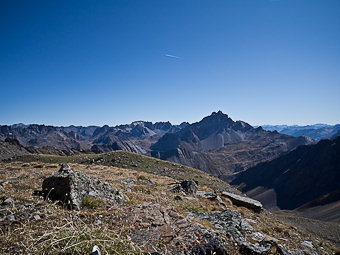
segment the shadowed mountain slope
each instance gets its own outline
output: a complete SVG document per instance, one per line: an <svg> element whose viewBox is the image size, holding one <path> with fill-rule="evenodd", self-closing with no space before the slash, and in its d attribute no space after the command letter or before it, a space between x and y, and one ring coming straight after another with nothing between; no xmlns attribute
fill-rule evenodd
<svg viewBox="0 0 340 255"><path fill-rule="evenodd" d="M316 144L307 146L301 146L290 152L280 157L269 162L262 163L239 174L232 182L233 185L240 185L242 192L250 192L261 187L265 190L272 189L275 191L277 198L277 205L282 209L295 209L299 207L299 211L318 206L325 206L340 200L340 136L332 140L322 140ZM339 209L336 205L333 209L335 213ZM329 211L332 208L323 208Z"/></svg>

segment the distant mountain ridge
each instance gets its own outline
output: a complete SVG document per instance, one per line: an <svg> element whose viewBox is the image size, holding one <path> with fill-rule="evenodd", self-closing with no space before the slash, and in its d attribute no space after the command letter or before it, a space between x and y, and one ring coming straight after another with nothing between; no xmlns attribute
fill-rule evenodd
<svg viewBox="0 0 340 255"><path fill-rule="evenodd" d="M262 128L268 131L275 131L275 130L280 133L290 135L295 137L302 136L307 136L315 140L328 139L333 138L337 136L337 134L340 134L340 124L335 125L319 124L316 124L312 125L303 126L295 125L290 126L286 125L263 125Z"/></svg>
<svg viewBox="0 0 340 255"><path fill-rule="evenodd" d="M136 121L129 124L112 127L105 125L101 127L93 126L84 127L80 126L57 127L34 124L30 125L18 124L10 126L0 126L0 141L9 138L18 140L21 145L37 150L42 147L48 148L49 153L53 147L60 155L63 151L74 150L81 152L103 153L118 150L127 151L176 162L200 169L226 180L235 172L242 171L261 162L272 159L287 151L293 150L296 146L313 143L313 140L306 137L294 137L274 132L269 132L260 128L254 128L250 125L242 121L234 121L225 114L220 111L215 112L198 122L191 124L185 122L179 125L173 125L169 122L158 122Z"/></svg>
<svg viewBox="0 0 340 255"><path fill-rule="evenodd" d="M187 124L185 122L180 125L173 125L169 122L158 122L154 123L142 121L137 121L129 124L112 127L105 125L101 127L97 126L89 126L85 127L79 126L75 126L59 127L34 124L29 125L17 124L9 126L7 125L0 126L0 140L4 140L7 138L17 139L22 146L35 148L43 146L52 146L58 149L62 149L67 150L72 149L105 152L115 150L123 150L143 154L147 153L146 149L150 146L150 143L154 142L166 133L171 132L176 132Z"/></svg>

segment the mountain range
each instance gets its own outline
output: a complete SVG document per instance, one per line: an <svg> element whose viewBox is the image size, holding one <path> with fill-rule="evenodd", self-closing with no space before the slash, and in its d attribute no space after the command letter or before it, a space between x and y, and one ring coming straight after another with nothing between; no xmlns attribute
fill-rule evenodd
<svg viewBox="0 0 340 255"><path fill-rule="evenodd" d="M289 151L300 145L312 144L313 140L307 137L295 137L275 132L266 131L260 127L255 128L243 121L234 121L225 114L220 111L215 112L198 122L191 124L185 122L179 125L173 125L169 122L158 122L154 123L142 121L137 121L130 124L111 127L107 125L102 127L92 126L85 127L79 126L57 127L34 124L30 125L18 124L10 126L0 126L0 141L8 138L16 140L29 151L61 155L69 152L76 153L99 153L120 150L146 155L183 164L200 169L226 180L235 172L242 171L261 162L273 159L285 152Z"/></svg>

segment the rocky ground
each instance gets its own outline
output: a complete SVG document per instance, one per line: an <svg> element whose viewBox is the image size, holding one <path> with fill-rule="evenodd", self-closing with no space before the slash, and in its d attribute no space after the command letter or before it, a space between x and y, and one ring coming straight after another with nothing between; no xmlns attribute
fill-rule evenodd
<svg viewBox="0 0 340 255"><path fill-rule="evenodd" d="M317 238L325 239L338 249L340 249L340 223L336 222L328 222L316 220L308 218L300 217L296 216L294 212L288 211L276 211L275 214L280 220L296 227L301 230L309 233Z"/></svg>
<svg viewBox="0 0 340 255"><path fill-rule="evenodd" d="M115 189L116 194L121 194L122 202L100 198L94 190L89 189L87 194L93 194L82 198L79 210L71 210L66 208L68 204L50 200L48 192L43 198L42 185L45 179L57 176L61 165L54 163L30 162L10 162L0 164L0 254L88 254L95 243L101 248L103 254L335 254L335 250L326 241L299 230L295 227L281 222L273 215L266 211L256 212L244 207L237 207L227 198L207 185L198 184L196 188L178 187L179 179L138 171L99 165L70 164L72 171L87 175L82 180L97 181Z"/></svg>

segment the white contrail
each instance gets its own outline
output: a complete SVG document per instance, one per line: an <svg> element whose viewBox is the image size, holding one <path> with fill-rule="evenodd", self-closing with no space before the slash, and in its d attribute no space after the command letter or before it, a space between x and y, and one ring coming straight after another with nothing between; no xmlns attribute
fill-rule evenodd
<svg viewBox="0 0 340 255"><path fill-rule="evenodd" d="M174 55L169 54L165 54L166 57L177 58L177 59L181 57L179 57Z"/></svg>

